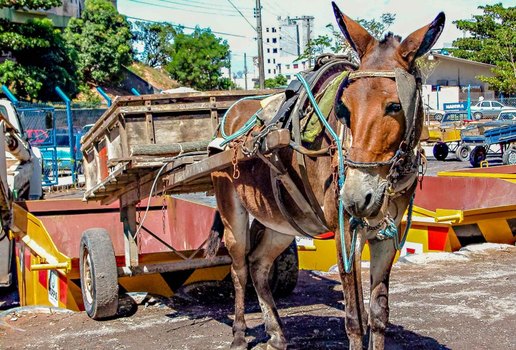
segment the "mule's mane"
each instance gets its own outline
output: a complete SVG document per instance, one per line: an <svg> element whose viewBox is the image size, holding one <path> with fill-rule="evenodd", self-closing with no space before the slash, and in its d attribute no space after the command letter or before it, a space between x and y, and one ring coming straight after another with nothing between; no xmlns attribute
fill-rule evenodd
<svg viewBox="0 0 516 350"><path fill-rule="evenodd" d="M380 45L384 45L390 43L400 43L402 38L401 37L401 36L393 34L392 32L389 32L385 34L384 38L379 41L379 42Z"/></svg>

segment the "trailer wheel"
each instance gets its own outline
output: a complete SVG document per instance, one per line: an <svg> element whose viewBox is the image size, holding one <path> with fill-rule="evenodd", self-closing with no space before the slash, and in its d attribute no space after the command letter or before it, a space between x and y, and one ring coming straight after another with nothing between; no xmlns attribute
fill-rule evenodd
<svg viewBox="0 0 516 350"><path fill-rule="evenodd" d="M297 284L299 268L297 250L297 246L294 240L286 250L277 257L269 273L269 285L274 296L288 296L293 291ZM253 220L250 228L251 246L252 250L261 239L265 227L259 222L257 220ZM250 278L248 289L253 291L251 278Z"/></svg>
<svg viewBox="0 0 516 350"><path fill-rule="evenodd" d="M299 269L296 240L294 240L281 255L277 257L271 270L272 275L269 280L269 282L273 295L281 297L290 295L297 285Z"/></svg>
<svg viewBox="0 0 516 350"><path fill-rule="evenodd" d="M459 145L456 151L456 157L461 161L468 161L470 155L471 149L468 145L462 144L463 145Z"/></svg>
<svg viewBox="0 0 516 350"><path fill-rule="evenodd" d="M471 151L469 159L470 163L473 167L479 167L481 162L485 160L487 156L486 148L483 146L477 146Z"/></svg>
<svg viewBox="0 0 516 350"><path fill-rule="evenodd" d="M448 155L449 151L449 149L447 145L443 142L438 142L433 148L433 154L436 159L442 161L444 161Z"/></svg>
<svg viewBox="0 0 516 350"><path fill-rule="evenodd" d="M503 164L508 165L516 165L516 148L510 148L506 150L503 156Z"/></svg>
<svg viewBox="0 0 516 350"><path fill-rule="evenodd" d="M80 244L80 270L81 288L85 310L89 317L96 320L112 317L117 314L118 306L118 278L117 269L114 251L112 243L107 231L101 228L92 228L83 232Z"/></svg>

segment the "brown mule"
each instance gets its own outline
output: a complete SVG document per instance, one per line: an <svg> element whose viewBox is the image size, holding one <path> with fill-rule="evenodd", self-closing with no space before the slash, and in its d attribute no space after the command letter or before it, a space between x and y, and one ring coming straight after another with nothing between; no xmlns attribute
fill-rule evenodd
<svg viewBox="0 0 516 350"><path fill-rule="evenodd" d="M319 207L316 212L322 213L321 221L335 234L345 301L345 323L351 349L362 349L362 339L369 325L371 333L369 349L384 349L384 335L388 320L388 284L391 267L397 248L392 237L386 237L383 230L389 223L400 229L401 220L415 189L419 156L417 147L423 121L413 61L427 52L437 40L444 26L444 14L439 14L433 22L415 31L404 40L389 33L381 42L374 39L365 29L345 15L333 4L333 8L340 28L350 44L360 57L360 68L344 80L338 92L334 112L327 118L331 128L342 136L344 123L348 125L348 141L342 145L345 149L346 179L341 189L334 188L337 181L335 169L336 156L304 157L308 184L304 184L295 150L287 147L266 156L238 163L239 177L234 177L232 168L212 173L218 208L225 227L224 237L226 246L232 258L231 273L235 289L235 314L232 349L246 349L244 309L245 287L250 272L263 314L266 330L271 337L266 346L271 349L285 349L287 345L281 322L268 282L268 275L275 258L289 246L301 227L314 236L318 234L301 211L291 210L297 206L291 195L285 196L285 207L290 209L290 219L285 218L274 194L273 178L268 159L277 158L303 194L307 196L306 185L310 188ZM260 107L259 101L241 101L227 114L224 130L227 135L237 132ZM365 312L361 281L361 250L368 239L371 253L371 289L369 313ZM351 247L352 233L348 217L345 218L343 235L347 251L342 251L338 207L339 195L347 212L357 218L355 246ZM249 227L250 214L266 227L258 244L251 246ZM310 146L311 150L330 147L333 141L325 129ZM347 272L343 257L351 252L355 253ZM412 89L407 92L402 88L405 80Z"/></svg>

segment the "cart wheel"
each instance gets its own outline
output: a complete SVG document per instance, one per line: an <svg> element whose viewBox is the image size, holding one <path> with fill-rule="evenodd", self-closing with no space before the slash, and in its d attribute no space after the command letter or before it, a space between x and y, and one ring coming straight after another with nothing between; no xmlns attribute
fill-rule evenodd
<svg viewBox="0 0 516 350"><path fill-rule="evenodd" d="M470 154L471 150L469 146L463 144L459 146L456 151L456 157L461 161L468 161L469 159Z"/></svg>
<svg viewBox="0 0 516 350"><path fill-rule="evenodd" d="M438 122L442 122L441 121L443 117L443 115L439 113L436 113L434 116L434 120Z"/></svg>
<svg viewBox="0 0 516 350"><path fill-rule="evenodd" d="M503 164L508 165L516 165L516 148L510 148L506 150L503 156Z"/></svg>
<svg viewBox="0 0 516 350"><path fill-rule="evenodd" d="M433 148L433 154L436 159L442 161L444 161L448 155L449 151L449 150L448 146L444 143L442 142L438 142Z"/></svg>
<svg viewBox="0 0 516 350"><path fill-rule="evenodd" d="M477 112L473 114L473 118L476 120L478 120L482 119L483 115L481 114L483 113Z"/></svg>
<svg viewBox="0 0 516 350"><path fill-rule="evenodd" d="M269 280L269 285L270 283L272 293L276 296L282 297L290 295L297 285L299 268L296 240L294 240L281 255L277 257L271 270L272 275Z"/></svg>
<svg viewBox="0 0 516 350"><path fill-rule="evenodd" d="M294 240L285 250L284 252L277 257L269 273L269 285L274 296L287 296L293 291L297 284L299 267L298 263L297 246ZM256 220L253 220L250 228L251 246L252 250L260 240L263 234L264 226ZM254 291L251 279L249 279L251 284L247 288Z"/></svg>
<svg viewBox="0 0 516 350"><path fill-rule="evenodd" d="M118 278L117 269L114 251L111 240L106 230L101 228L92 228L83 232L80 244L80 270L81 288L85 310L89 317L96 320L112 317L117 314L118 304Z"/></svg>
<svg viewBox="0 0 516 350"><path fill-rule="evenodd" d="M486 148L483 146L477 146L471 151L469 159L470 163L473 167L479 167L481 162L485 160L487 156Z"/></svg>

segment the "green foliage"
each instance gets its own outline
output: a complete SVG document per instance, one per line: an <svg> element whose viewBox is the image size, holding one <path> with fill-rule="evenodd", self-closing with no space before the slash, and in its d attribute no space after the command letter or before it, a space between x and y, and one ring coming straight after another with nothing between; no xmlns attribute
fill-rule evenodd
<svg viewBox="0 0 516 350"><path fill-rule="evenodd" d="M280 74L273 78L266 79L264 83L266 89L267 88L279 88L283 87L287 85L287 79L284 75Z"/></svg>
<svg viewBox="0 0 516 350"><path fill-rule="evenodd" d="M15 24L4 20L0 21L0 50L9 53L7 59L0 64L0 83L5 84L14 90L15 94L22 98L41 100L54 100L59 99L54 90L55 86L59 86L69 95L73 97L76 93L76 77L73 59L74 52L70 50L63 39L60 31L54 28L51 20L46 19L29 20L26 24Z"/></svg>
<svg viewBox="0 0 516 350"><path fill-rule="evenodd" d="M62 0L0 0L0 8L7 7L13 7L19 9L19 8L38 9L38 8L45 9L49 9L53 7L62 6Z"/></svg>
<svg viewBox="0 0 516 350"><path fill-rule="evenodd" d="M331 35L320 35L309 42L303 53L299 56L297 60L314 59L316 56L326 52L341 53L347 54L352 56L352 59L358 60L346 39L338 28L337 29L331 24L325 26L330 31ZM391 13L385 13L381 15L379 20L375 19L368 20L364 19L357 19L356 21L360 24L374 37L379 40L395 20L395 14Z"/></svg>
<svg viewBox="0 0 516 350"><path fill-rule="evenodd" d="M86 0L85 7L81 18L71 18L65 32L65 37L67 41L78 53L77 67L82 81L100 84L112 83L120 80L123 66L132 63L132 49L131 42L132 36L129 24L126 19L117 12L112 3L106 0Z"/></svg>
<svg viewBox="0 0 516 350"><path fill-rule="evenodd" d="M163 67L168 63L173 52L173 40L177 32L174 26L168 23L139 22L135 22L135 39L143 43L144 47L143 52L139 54L140 61L152 67ZM181 27L178 32L182 32Z"/></svg>
<svg viewBox="0 0 516 350"><path fill-rule="evenodd" d="M480 15L475 15L473 19L463 20L459 20L454 22L458 29L468 32L470 36L455 40L453 44L456 48L452 50L454 56L491 64L496 65L492 72L496 75L493 77L479 77L480 80L489 83L492 89L507 93L516 93L516 6L504 8L502 4L479 6L484 13Z"/></svg>
<svg viewBox="0 0 516 350"><path fill-rule="evenodd" d="M228 86L228 79L221 78L221 67L230 67L229 50L229 46L226 41L216 37L209 29L202 29L197 27L192 34L177 33L172 48L172 61L167 65L166 70L171 74L172 78L177 80L181 83L193 88L200 90L223 89Z"/></svg>

